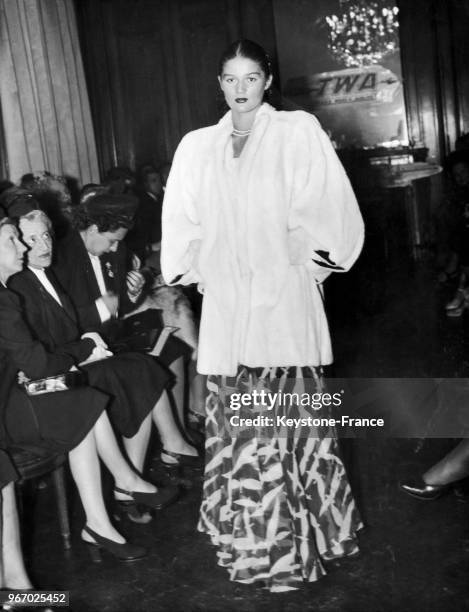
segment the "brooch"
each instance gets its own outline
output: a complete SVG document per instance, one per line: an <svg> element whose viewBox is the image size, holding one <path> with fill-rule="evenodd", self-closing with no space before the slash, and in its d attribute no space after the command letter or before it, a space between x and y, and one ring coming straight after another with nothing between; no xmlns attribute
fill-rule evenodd
<svg viewBox="0 0 469 612"><path fill-rule="evenodd" d="M105 264L106 271L107 275L111 278L114 278L114 273L112 269L112 265L111 262L107 261Z"/></svg>

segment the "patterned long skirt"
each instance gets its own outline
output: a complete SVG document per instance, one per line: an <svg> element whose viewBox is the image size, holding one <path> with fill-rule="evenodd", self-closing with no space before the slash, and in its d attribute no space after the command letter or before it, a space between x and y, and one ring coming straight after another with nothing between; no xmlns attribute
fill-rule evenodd
<svg viewBox="0 0 469 612"><path fill-rule="evenodd" d="M320 368L299 368L253 369L240 367L236 377L209 376L206 421L206 459L204 485L198 530L210 535L212 543L218 547L218 565L227 568L231 580L248 584L257 583L273 592L298 588L303 581L315 581L326 573L322 561L357 553L356 531L362 527L339 451L334 429L323 425L324 407L318 411L302 401L325 391ZM241 394L251 398L265 391L263 405L242 405ZM278 398L278 390L291 393L290 402ZM303 425L306 416L316 420Z"/></svg>

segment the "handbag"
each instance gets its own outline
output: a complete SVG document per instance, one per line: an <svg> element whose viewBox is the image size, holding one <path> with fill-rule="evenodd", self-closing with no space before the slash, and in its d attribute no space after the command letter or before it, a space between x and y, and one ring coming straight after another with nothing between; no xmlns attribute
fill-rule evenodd
<svg viewBox="0 0 469 612"><path fill-rule="evenodd" d="M31 396L74 389L80 387L87 386L88 382L88 378L86 372L78 370L74 370L61 374L34 380L25 380L21 383L23 386L27 394Z"/></svg>

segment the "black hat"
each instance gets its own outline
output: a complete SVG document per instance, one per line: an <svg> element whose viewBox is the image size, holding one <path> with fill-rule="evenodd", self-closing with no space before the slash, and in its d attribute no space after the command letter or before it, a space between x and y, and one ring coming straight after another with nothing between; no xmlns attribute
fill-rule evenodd
<svg viewBox="0 0 469 612"><path fill-rule="evenodd" d="M11 219L10 218L5 210L0 206L0 227L8 223L13 223L13 220Z"/></svg>
<svg viewBox="0 0 469 612"><path fill-rule="evenodd" d="M106 194L100 194L87 200L83 205L90 217L96 216L123 217L133 218L139 205L138 199L134 196L126 194L114 194L108 193Z"/></svg>
<svg viewBox="0 0 469 612"><path fill-rule="evenodd" d="M80 204L84 205L91 199L99 195L102 195L110 193L110 189L109 186L92 183L90 183L83 186L80 192Z"/></svg>
<svg viewBox="0 0 469 612"><path fill-rule="evenodd" d="M0 203L11 218L18 218L27 214L39 208L39 205L37 201L31 193L23 189L14 186L4 191L0 197Z"/></svg>

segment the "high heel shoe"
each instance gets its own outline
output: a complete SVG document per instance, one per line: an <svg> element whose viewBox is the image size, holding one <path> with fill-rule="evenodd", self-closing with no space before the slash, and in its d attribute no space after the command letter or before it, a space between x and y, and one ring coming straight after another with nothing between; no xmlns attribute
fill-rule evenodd
<svg viewBox="0 0 469 612"><path fill-rule="evenodd" d="M192 480L185 476L183 468L179 464L175 463L167 463L160 459L159 461L164 471L168 481L173 485L180 487L185 490L192 489L193 485Z"/></svg>
<svg viewBox="0 0 469 612"><path fill-rule="evenodd" d="M399 486L401 490L410 495L419 499L428 501L435 500L451 489L454 483L439 485L430 485L421 480L408 480L410 481L399 483Z"/></svg>
<svg viewBox="0 0 469 612"><path fill-rule="evenodd" d="M468 308L469 304L468 298L469 298L467 289L458 289L458 290L455 296L445 307L446 311L446 315L449 317L460 317L463 313L466 308Z"/></svg>
<svg viewBox="0 0 469 612"><path fill-rule="evenodd" d="M173 465L175 466L201 469L204 463L202 459L199 455L195 455L195 456L173 452L174 451L169 451L162 447L160 456L161 460L165 467ZM176 460L176 462L165 462L161 455L166 455Z"/></svg>
<svg viewBox="0 0 469 612"><path fill-rule="evenodd" d="M132 498L131 500L122 500L124 501L128 501L143 505L153 509L160 510L168 506L178 498L180 492L177 486L170 485L165 487L160 487L156 492L139 492L127 491L117 487L114 488L114 492L124 494Z"/></svg>
<svg viewBox="0 0 469 612"><path fill-rule="evenodd" d="M127 542L123 543L119 543L101 536L92 530L86 525L83 530L90 536L93 538L94 542L90 542L83 540L88 548L93 562L101 562L101 549L105 550L121 561L131 562L142 558L147 555L147 551L144 547Z"/></svg>
<svg viewBox="0 0 469 612"><path fill-rule="evenodd" d="M137 524L147 524L152 521L152 516L150 512L143 510L134 500L119 500L115 499L115 510L113 515L115 520L119 521L125 518Z"/></svg>

